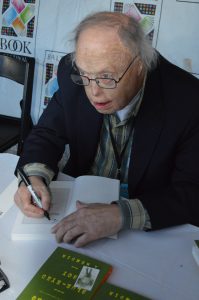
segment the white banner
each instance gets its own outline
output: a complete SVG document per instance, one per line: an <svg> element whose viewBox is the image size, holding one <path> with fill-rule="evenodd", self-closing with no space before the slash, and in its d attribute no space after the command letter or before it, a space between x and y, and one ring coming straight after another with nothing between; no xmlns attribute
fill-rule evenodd
<svg viewBox="0 0 199 300"><path fill-rule="evenodd" d="M58 88L57 75L57 70L59 62L62 57L65 53L53 51L48 51L48 49L45 53L45 57L43 73L42 84L41 100L40 111L40 116L41 114L48 104L51 98Z"/></svg>
<svg viewBox="0 0 199 300"><path fill-rule="evenodd" d="M159 20L160 16L162 0L144 0L140 1L130 0L118 0L116 1L112 1L111 4L111 11L119 12L124 13L130 16L131 16L138 21L141 25L146 35L148 35L148 36L151 41L153 46L156 47L157 40L157 36L159 24Z"/></svg>
<svg viewBox="0 0 199 300"><path fill-rule="evenodd" d="M17 55L30 56L30 57L35 56L35 41L37 26L38 12L39 4L39 0L1 0L0 15L0 51Z"/></svg>

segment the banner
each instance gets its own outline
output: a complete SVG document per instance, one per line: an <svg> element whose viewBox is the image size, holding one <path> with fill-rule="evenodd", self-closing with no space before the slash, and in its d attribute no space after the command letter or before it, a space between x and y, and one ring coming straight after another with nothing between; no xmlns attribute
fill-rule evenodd
<svg viewBox="0 0 199 300"><path fill-rule="evenodd" d="M131 16L140 23L146 35L148 35L149 39L150 39L153 46L155 47L157 42L157 36L159 24L162 0L149 0L145 1L145 0L140 1L128 0L119 0L117 1L112 1L111 4L111 11L124 13L130 16Z"/></svg>
<svg viewBox="0 0 199 300"><path fill-rule="evenodd" d="M60 59L65 55L65 53L54 51L50 51L46 50L45 53L45 58L43 71L42 82L41 101L39 116L47 106L51 98L58 88L57 75L57 70Z"/></svg>
<svg viewBox="0 0 199 300"><path fill-rule="evenodd" d="M35 56L35 41L37 26L38 12L39 4L39 0L1 0L0 3L0 51L2 52L32 57Z"/></svg>

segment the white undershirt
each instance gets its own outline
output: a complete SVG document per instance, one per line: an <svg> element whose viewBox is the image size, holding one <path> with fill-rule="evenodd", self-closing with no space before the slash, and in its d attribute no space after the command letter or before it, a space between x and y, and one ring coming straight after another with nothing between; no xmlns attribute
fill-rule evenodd
<svg viewBox="0 0 199 300"><path fill-rule="evenodd" d="M123 121L129 117L140 98L140 93L141 95L142 88L141 88L136 95L130 102L129 104L122 109L116 112L117 116L119 117L120 121Z"/></svg>

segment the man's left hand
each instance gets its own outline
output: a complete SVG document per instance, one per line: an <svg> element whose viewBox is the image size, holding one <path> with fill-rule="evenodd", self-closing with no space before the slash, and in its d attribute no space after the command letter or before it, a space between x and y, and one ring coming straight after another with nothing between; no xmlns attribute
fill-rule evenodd
<svg viewBox="0 0 199 300"><path fill-rule="evenodd" d="M120 209L117 204L101 204L97 203L91 204L87 204L77 201L77 210L73 213L65 217L57 224L52 228L52 233L55 233L57 242L62 242L69 243L74 241L74 245L77 247L82 247L90 242L98 239L116 234L120 230L122 226L122 218Z"/></svg>

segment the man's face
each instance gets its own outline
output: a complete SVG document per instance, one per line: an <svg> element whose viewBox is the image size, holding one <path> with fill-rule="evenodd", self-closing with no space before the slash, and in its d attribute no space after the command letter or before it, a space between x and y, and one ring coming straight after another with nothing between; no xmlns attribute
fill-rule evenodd
<svg viewBox="0 0 199 300"><path fill-rule="evenodd" d="M87 29L81 33L77 44L76 53L76 64L81 74L93 79L97 77L111 77L117 80L122 76L128 66L134 58L129 51L121 42L116 31L109 28L99 28L96 26L95 28ZM140 86L141 80L140 61L138 57L130 67L115 89L104 89L99 87L95 81L90 81L89 85L85 87L85 91L89 100L99 113L110 114L122 109L129 103L136 94Z"/></svg>

